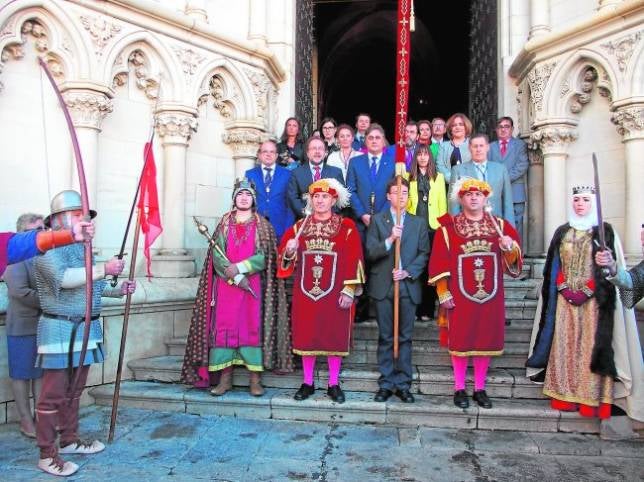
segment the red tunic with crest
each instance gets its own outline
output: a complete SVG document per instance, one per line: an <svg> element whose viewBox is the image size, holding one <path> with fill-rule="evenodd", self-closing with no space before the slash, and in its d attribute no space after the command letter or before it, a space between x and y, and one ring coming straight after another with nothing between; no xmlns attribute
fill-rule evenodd
<svg viewBox="0 0 644 482"><path fill-rule="evenodd" d="M293 352L300 355L330 355L345 356L349 355L354 308L346 309L340 308L339 303L341 292L358 295L361 291L364 280L363 256L360 237L354 222L333 213L331 218L325 221L319 221L312 217L306 223L299 239L299 246L294 259L288 260L284 257L286 244L289 240L294 238L303 221L299 221L283 235L279 250L278 277L284 278L295 274L292 303L292 332Z"/></svg>
<svg viewBox="0 0 644 482"><path fill-rule="evenodd" d="M522 262L518 234L511 224L500 218L496 218L503 233L515 240L515 249L507 254L501 252L499 245L499 237L488 214L480 221L470 220L462 213L455 216L445 214L439 220L441 226L435 234L429 265L429 283L434 284L439 280L447 277L449 289L454 301L455 307L449 311L449 331L448 346L450 354L458 356L493 356L502 354L504 345L505 311L503 273L516 277L521 273ZM508 258L515 258L512 263L508 263Z"/></svg>

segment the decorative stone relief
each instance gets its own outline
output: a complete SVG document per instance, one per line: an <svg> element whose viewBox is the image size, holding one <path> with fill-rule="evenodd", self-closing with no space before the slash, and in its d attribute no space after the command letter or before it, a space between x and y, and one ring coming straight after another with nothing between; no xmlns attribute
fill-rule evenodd
<svg viewBox="0 0 644 482"><path fill-rule="evenodd" d="M260 143L264 141L266 137L260 130L247 128L233 128L222 134L222 141L233 149L233 157L255 158Z"/></svg>
<svg viewBox="0 0 644 482"><path fill-rule="evenodd" d="M81 15L80 18L83 27L87 30L91 37L95 48L95 52L98 57L101 56L104 48L110 39L121 30L121 26L109 22L102 16L91 16Z"/></svg>
<svg viewBox="0 0 644 482"><path fill-rule="evenodd" d="M173 49L177 57L182 65L182 69L184 73L190 76L194 75L196 71L198 66L205 60L205 57L199 53L189 48L183 48L178 46L174 46ZM190 82L192 78L188 77L188 81Z"/></svg>
<svg viewBox="0 0 644 482"><path fill-rule="evenodd" d="M583 106L590 102L591 98L591 93L594 87L598 77L596 69L593 67L587 67L583 74L583 79L580 86L580 92L575 93L571 100L570 109L571 113L577 114L582 111Z"/></svg>
<svg viewBox="0 0 644 482"><path fill-rule="evenodd" d="M530 94L532 103L536 106L537 111L541 111L543 106L543 94L549 78L557 62L552 62L552 63L540 65L536 67L529 72L527 77L530 85Z"/></svg>
<svg viewBox="0 0 644 482"><path fill-rule="evenodd" d="M187 144L193 132L196 132L198 123L194 115L173 111L161 112L157 113L155 120L156 129L160 137L164 137L167 142L169 137L177 141Z"/></svg>
<svg viewBox="0 0 644 482"><path fill-rule="evenodd" d="M610 41L600 45L616 57L619 69L623 72L626 68L636 45L640 40L642 31L633 33L620 38L614 41Z"/></svg>
<svg viewBox="0 0 644 482"><path fill-rule="evenodd" d="M539 147L536 143L533 148L532 143L529 142L530 149L528 150L528 154L529 164L532 166L543 166L543 154Z"/></svg>
<svg viewBox="0 0 644 482"><path fill-rule="evenodd" d="M63 95L65 102L70 111L74 125L82 127L88 127L100 129L102 121L108 113L112 112L113 108L112 102L105 94L85 91L78 91L68 90Z"/></svg>
<svg viewBox="0 0 644 482"><path fill-rule="evenodd" d="M36 20L32 20L26 22L22 25L21 32L24 41L26 36L31 35L34 39L34 46L38 52L46 52L48 49L48 42L46 30L42 24Z"/></svg>
<svg viewBox="0 0 644 482"><path fill-rule="evenodd" d="M257 114L258 118L264 120L267 116L267 110L269 101L268 96L271 85L271 82L263 72L259 72L253 69L247 68L243 68L251 84L255 98Z"/></svg>
<svg viewBox="0 0 644 482"><path fill-rule="evenodd" d="M632 105L623 108L619 108L611 117L611 121L617 126L618 133L624 137L624 140L632 139L644 135L643 128L644 130L644 105Z"/></svg>
<svg viewBox="0 0 644 482"><path fill-rule="evenodd" d="M148 62L146 56L141 50L137 49L132 52L128 58L128 64L133 70L137 87L145 92L146 97L152 100L156 100L159 93L159 82L157 78L149 74L148 67ZM122 82L122 77L121 80L116 81L115 83Z"/></svg>
<svg viewBox="0 0 644 482"><path fill-rule="evenodd" d="M216 75L211 78L209 85L210 85L210 94L213 99L213 107L220 112L221 116L228 120L234 118L234 108L229 96L227 94L226 86L223 80L219 75Z"/></svg>
<svg viewBox="0 0 644 482"><path fill-rule="evenodd" d="M567 79L562 82L561 87L560 94L560 98L563 98L571 90L569 81Z"/></svg>
<svg viewBox="0 0 644 482"><path fill-rule="evenodd" d="M548 154L552 154L565 151L568 144L575 141L578 137L577 131L571 127L565 126L554 126L550 127L543 127L532 133L530 137L530 141L533 150L538 146L544 155Z"/></svg>

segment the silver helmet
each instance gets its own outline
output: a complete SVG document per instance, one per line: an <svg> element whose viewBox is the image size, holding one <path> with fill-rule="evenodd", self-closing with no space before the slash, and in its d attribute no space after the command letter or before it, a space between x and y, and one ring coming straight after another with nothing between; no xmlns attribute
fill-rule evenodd
<svg viewBox="0 0 644 482"><path fill-rule="evenodd" d="M44 220L45 226L50 227L51 225L51 218L55 215L59 213L70 211L78 210L82 209L81 196L77 191L71 190L64 190L54 196L50 204L50 213ZM90 210L90 215L92 219L96 217L97 212L93 210Z"/></svg>

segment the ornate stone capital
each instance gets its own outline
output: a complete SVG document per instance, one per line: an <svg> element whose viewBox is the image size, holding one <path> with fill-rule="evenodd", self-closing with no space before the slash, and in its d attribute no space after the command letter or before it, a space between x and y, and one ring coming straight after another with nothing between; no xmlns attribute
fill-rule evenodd
<svg viewBox="0 0 644 482"><path fill-rule="evenodd" d="M560 154L566 154L568 144L575 141L578 137L578 133L573 127L566 125L548 125L540 128L531 134L530 138L530 142L532 149L540 148L544 156Z"/></svg>
<svg viewBox="0 0 644 482"><path fill-rule="evenodd" d="M106 115L112 112L113 108L112 100L107 94L86 89L68 89L63 92L65 103L69 110L75 127L83 127L101 130L101 124Z"/></svg>
<svg viewBox="0 0 644 482"><path fill-rule="evenodd" d="M165 111L161 110L156 113L155 123L158 135L162 138L164 144L172 143L179 144L183 144L187 145L193 132L196 132L198 123L196 117L193 113L178 111Z"/></svg>
<svg viewBox="0 0 644 482"><path fill-rule="evenodd" d="M527 77L530 88L530 97L536 111L541 111L543 107L543 93L554 68L556 66L556 62L552 62L538 65L528 73Z"/></svg>
<svg viewBox="0 0 644 482"><path fill-rule="evenodd" d="M619 108L612 114L611 121L617 126L617 130L620 135L622 135L624 140L629 140L644 137L644 104L631 104Z"/></svg>
<svg viewBox="0 0 644 482"><path fill-rule="evenodd" d="M223 142L231 147L233 151L233 158L256 158L257 151L259 146L267 137L261 130L252 128L238 128L227 129L229 130L221 135Z"/></svg>

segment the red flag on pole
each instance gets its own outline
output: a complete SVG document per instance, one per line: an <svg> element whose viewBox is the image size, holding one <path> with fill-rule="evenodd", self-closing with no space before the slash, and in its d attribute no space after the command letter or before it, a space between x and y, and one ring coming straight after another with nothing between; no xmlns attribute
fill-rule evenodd
<svg viewBox="0 0 644 482"><path fill-rule="evenodd" d="M396 158L396 166L405 166L405 128L408 118L409 82L409 73L411 49L410 22L410 11L412 7L412 0L398 0L397 25L396 78L396 103L395 126ZM401 169L397 168L396 174L401 175Z"/></svg>
<svg viewBox="0 0 644 482"><path fill-rule="evenodd" d="M152 276L150 269L151 265L150 247L162 232L162 228L161 221L158 198L158 192L156 182L156 168L151 141L145 144L144 155L144 166L141 177L140 190L138 204L138 209L140 210L141 230L144 235L144 254L146 258L147 274L148 278Z"/></svg>

